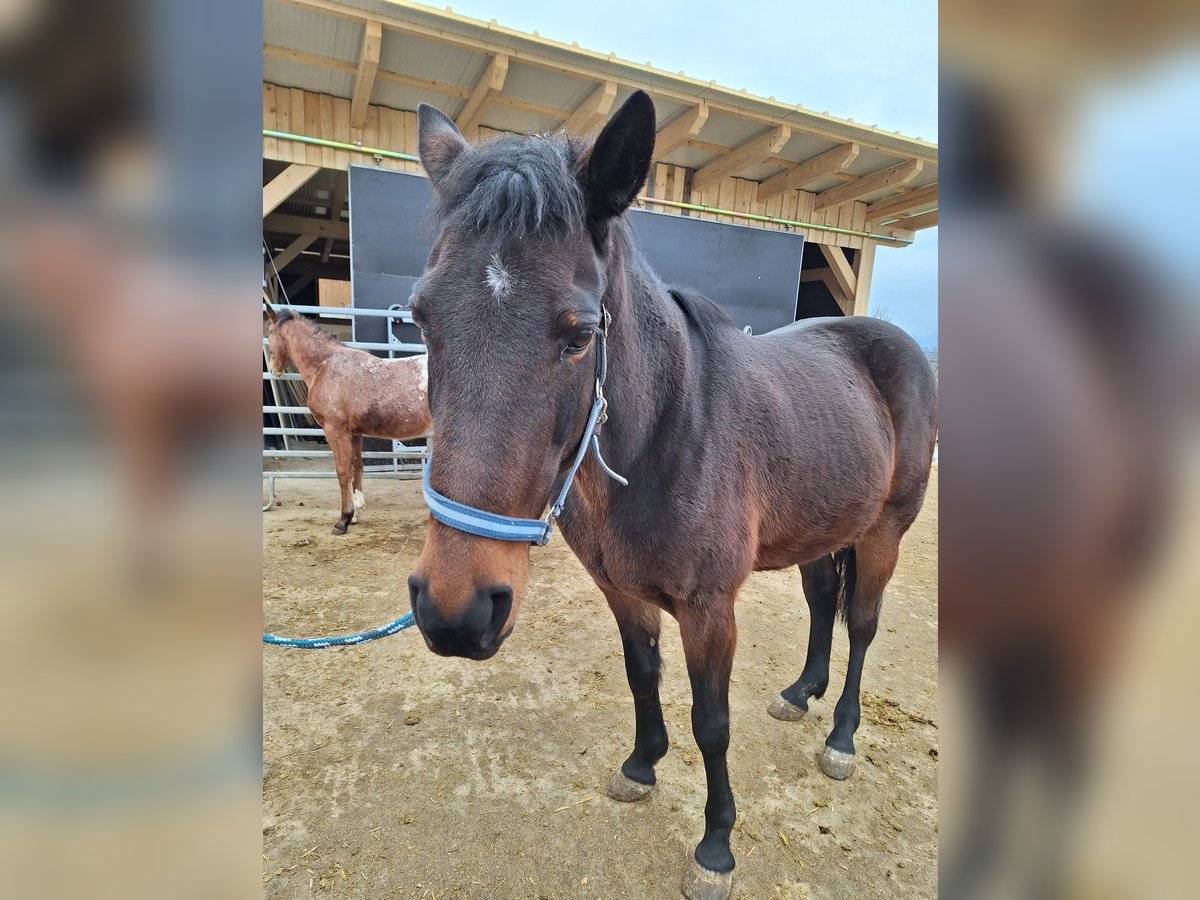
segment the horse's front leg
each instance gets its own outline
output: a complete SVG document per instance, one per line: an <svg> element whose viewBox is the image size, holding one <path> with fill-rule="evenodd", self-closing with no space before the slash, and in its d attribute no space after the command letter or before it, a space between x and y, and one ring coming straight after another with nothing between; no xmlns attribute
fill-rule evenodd
<svg viewBox="0 0 1200 900"><path fill-rule="evenodd" d="M705 813L706 829L684 881L683 894L691 900L725 900L730 894L735 861L730 848L730 837L737 813L727 771L726 756L730 736L728 690L736 640L736 626L733 614L733 597L710 596L677 605L678 615L693 696L692 715L693 732L704 761L708 791Z"/></svg>
<svg viewBox="0 0 1200 900"><path fill-rule="evenodd" d="M618 801L630 802L642 799L650 793L656 782L654 766L665 754L668 748L668 739L661 708L659 692L661 661L659 642L661 614L657 608L636 599L614 593L605 593L621 633L626 672L635 707L635 739L633 752L611 778L607 790L609 796Z"/></svg>

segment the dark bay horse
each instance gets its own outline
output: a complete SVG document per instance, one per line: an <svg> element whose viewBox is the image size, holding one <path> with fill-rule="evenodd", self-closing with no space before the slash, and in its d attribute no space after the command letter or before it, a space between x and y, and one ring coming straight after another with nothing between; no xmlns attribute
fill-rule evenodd
<svg viewBox="0 0 1200 900"><path fill-rule="evenodd" d="M332 533L345 534L350 524L358 522L358 511L364 507L362 437L367 436L405 440L428 435L431 422L427 398L427 368L425 354L395 360L381 359L365 351L345 346L308 320L286 309L277 313L268 307L268 352L270 372L279 377L289 365L294 365L306 384L308 406L325 433L332 452L341 492L341 513Z"/></svg>
<svg viewBox="0 0 1200 900"><path fill-rule="evenodd" d="M599 368L593 363L606 333L608 418L600 440L607 463L629 480L626 488L608 477L591 457L581 467L557 524L605 596L618 623L635 710L634 750L609 783L609 795L624 802L644 798L655 785L655 765L669 747L658 695L660 612L669 612L679 623L693 695L692 723L707 775L706 829L684 883L685 895L727 898L735 865L729 842L736 813L726 765L729 728L728 686L736 639L733 601L750 572L799 565L811 617L808 656L800 677L770 706L776 718L800 719L809 699L826 693L833 622L841 614L851 635L848 674L820 766L832 778L846 778L853 770L861 672L902 537L920 510L929 474L936 427L934 375L917 343L893 325L867 317L802 322L756 338L742 334L714 303L694 293L665 288L639 254L623 214L647 177L655 136L655 111L646 93L635 92L589 147L570 135L533 138L508 137L472 147L444 114L426 105L419 108L419 149L434 189L442 229L413 296L413 314L429 350L430 404L437 431L428 484L447 499L503 516L538 517L563 483L585 431ZM425 545L409 585L415 619L430 649L483 660L494 655L513 628L528 578L529 545L477 537L431 519Z"/></svg>

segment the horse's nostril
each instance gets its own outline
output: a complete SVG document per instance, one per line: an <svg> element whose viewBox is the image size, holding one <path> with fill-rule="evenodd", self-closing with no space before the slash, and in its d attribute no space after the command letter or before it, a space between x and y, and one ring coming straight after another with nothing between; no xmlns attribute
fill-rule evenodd
<svg viewBox="0 0 1200 900"><path fill-rule="evenodd" d="M511 588L507 586L499 586L489 590L488 595L491 602L492 612L488 633L494 640L500 636L502 629L510 614L513 601L513 594Z"/></svg>
<svg viewBox="0 0 1200 900"><path fill-rule="evenodd" d="M408 579L408 585L410 597L410 604L414 609L422 586L420 580L414 575L410 575Z"/></svg>

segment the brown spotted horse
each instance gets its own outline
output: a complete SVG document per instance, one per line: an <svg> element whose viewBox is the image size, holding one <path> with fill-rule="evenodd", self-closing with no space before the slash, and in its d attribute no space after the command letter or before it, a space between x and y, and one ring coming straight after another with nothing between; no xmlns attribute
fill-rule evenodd
<svg viewBox="0 0 1200 900"><path fill-rule="evenodd" d="M624 802L644 798L655 785L655 764L669 748L659 697L661 611L678 620L693 694L692 724L707 776L706 828L684 881L685 896L727 898L735 865L729 842L736 812L725 760L730 734L728 687L736 640L734 599L750 572L798 565L811 614L808 656L800 678L770 704L776 718L797 720L827 690L832 629L839 613L849 626L848 676L819 765L828 776L845 779L853 771L861 672L902 537L920 510L930 470L936 427L935 379L923 352L901 329L872 318L813 319L753 338L740 332L713 301L662 285L639 252L623 214L646 179L655 139L655 112L646 93L633 93L590 146L569 135L502 138L473 147L445 115L426 105L419 109L419 151L434 188L440 233L413 296L413 314L428 347L431 409L436 431L425 493L434 516L409 586L413 613L429 648L442 655L488 659L512 631L528 579L530 542L486 537L488 522L510 536L532 523L534 538L547 501L569 488L545 519L545 537L554 522L608 600L620 631L637 724L633 751L609 783L609 795Z"/></svg>
<svg viewBox="0 0 1200 900"><path fill-rule="evenodd" d="M429 434L430 417L427 399L427 370L425 354L399 359L381 359L363 350L347 347L306 319L285 308L280 311L265 307L268 324L268 366L277 377L293 364L306 384L308 405L331 447L341 493L341 516L333 527L333 534L346 534L349 525L358 521L358 511L364 507L362 436L408 440Z"/></svg>

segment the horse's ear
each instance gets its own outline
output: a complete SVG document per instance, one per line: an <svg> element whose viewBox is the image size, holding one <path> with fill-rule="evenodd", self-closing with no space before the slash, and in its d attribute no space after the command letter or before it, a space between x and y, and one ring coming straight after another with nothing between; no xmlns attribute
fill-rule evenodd
<svg viewBox="0 0 1200 900"><path fill-rule="evenodd" d="M274 323L277 317L273 307L269 304L264 303L264 312L266 317L269 322Z"/></svg>
<svg viewBox="0 0 1200 900"><path fill-rule="evenodd" d="M623 212L630 204L646 181L652 157L656 134L656 119L653 103L645 91L637 90L629 97L601 132L585 159L584 186L587 200L589 220L595 225L601 225L609 219Z"/></svg>
<svg viewBox="0 0 1200 900"><path fill-rule="evenodd" d="M453 121L438 109L427 104L418 104L418 149L422 164L435 188L445 175L462 152L470 150L470 145L462 135Z"/></svg>

